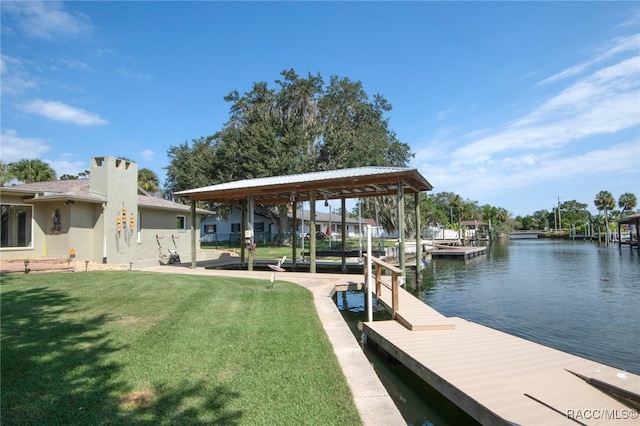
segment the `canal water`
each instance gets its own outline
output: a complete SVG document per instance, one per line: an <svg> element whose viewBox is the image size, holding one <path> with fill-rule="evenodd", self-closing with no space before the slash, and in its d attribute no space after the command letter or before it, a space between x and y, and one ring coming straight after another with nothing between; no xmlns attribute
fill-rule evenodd
<svg viewBox="0 0 640 426"><path fill-rule="evenodd" d="M467 260L453 259L432 259L422 272L422 279L417 283L413 273L408 273L406 289L444 315L461 317L511 334L640 375L640 260L636 250L632 251L628 247L600 246L593 242L532 239L491 242L486 255ZM380 354L365 348L366 352L409 424L416 425L451 425L465 423L464 414L449 406L403 367L389 362ZM366 319L363 293L347 292L338 295L337 302L347 321L354 325ZM387 315L378 308L375 319ZM360 336L354 327L354 335Z"/></svg>

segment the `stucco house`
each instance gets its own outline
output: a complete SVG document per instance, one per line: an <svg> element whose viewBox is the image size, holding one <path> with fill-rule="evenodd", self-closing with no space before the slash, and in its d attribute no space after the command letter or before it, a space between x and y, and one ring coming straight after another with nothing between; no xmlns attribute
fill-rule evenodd
<svg viewBox="0 0 640 426"><path fill-rule="evenodd" d="M54 257L71 257L79 261L128 265L136 268L156 265L167 261L169 250L175 250L185 261L191 258L191 211L189 206L150 196L137 186L138 167L136 163L127 160L110 157L93 157L91 161L89 179L55 181L13 185L0 188L1 219L0 236L0 260L45 258ZM200 218L212 212L197 208L195 232L198 240L200 231ZM206 257L206 253L198 252L198 258Z"/></svg>

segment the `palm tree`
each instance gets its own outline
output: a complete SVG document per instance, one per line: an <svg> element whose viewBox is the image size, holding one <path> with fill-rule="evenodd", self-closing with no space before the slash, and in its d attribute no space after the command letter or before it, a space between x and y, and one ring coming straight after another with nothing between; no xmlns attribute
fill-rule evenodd
<svg viewBox="0 0 640 426"><path fill-rule="evenodd" d="M621 216L625 218L627 211L632 212L635 207L636 207L637 203L637 199L635 195L631 193L623 193L619 198L618 203L618 207L622 208Z"/></svg>
<svg viewBox="0 0 640 426"><path fill-rule="evenodd" d="M159 179L156 173L151 170L147 168L143 168L138 170L138 186L147 192L151 194L156 194L159 190Z"/></svg>
<svg viewBox="0 0 640 426"><path fill-rule="evenodd" d="M23 159L17 162L9 164L9 172L11 176L24 183L52 181L56 179L56 173L49 165L38 159L33 160Z"/></svg>
<svg viewBox="0 0 640 426"><path fill-rule="evenodd" d="M603 214L605 222L605 228L606 232L605 239L605 244L609 245L609 235L608 212L616 206L615 199L612 194L608 191L601 191L596 194L594 201L595 205L599 211L603 211Z"/></svg>
<svg viewBox="0 0 640 426"><path fill-rule="evenodd" d="M0 160L0 186L2 186L8 182L12 179L9 168L9 164L5 163L4 162Z"/></svg>

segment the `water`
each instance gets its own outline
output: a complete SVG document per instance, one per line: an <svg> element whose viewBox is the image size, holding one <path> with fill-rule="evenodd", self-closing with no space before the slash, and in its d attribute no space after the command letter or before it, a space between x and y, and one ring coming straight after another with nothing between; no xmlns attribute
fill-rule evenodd
<svg viewBox="0 0 640 426"><path fill-rule="evenodd" d="M412 273L408 273L406 289L446 316L457 316L552 347L628 371L640 374L640 261L637 250L630 251L628 246L622 248L601 246L585 241L515 240L491 243L486 255L465 261L457 259L433 259L423 271L421 281L416 283ZM361 294L348 301L347 311L357 312L364 299ZM439 415L438 407L426 400L421 410ZM420 413L405 417L411 424L421 424ZM453 424L456 422L434 421L427 415L428 420L437 425ZM397 398L406 400L407 396L401 395Z"/></svg>

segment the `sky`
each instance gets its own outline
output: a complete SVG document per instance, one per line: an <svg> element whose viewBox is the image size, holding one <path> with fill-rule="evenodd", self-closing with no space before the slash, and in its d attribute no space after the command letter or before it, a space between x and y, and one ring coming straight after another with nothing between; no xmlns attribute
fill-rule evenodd
<svg viewBox="0 0 640 426"><path fill-rule="evenodd" d="M598 191L608 190L617 198L628 191L640 199L640 5L636 2L152 2L44 1L15 2L1 1L1 128L0 159L7 163L24 158L39 159L51 165L58 175L77 174L89 168L89 159L96 156L126 157L157 173L164 183L169 148L218 132L228 120L230 104L222 98L233 91L247 93L255 82L266 82L274 89L282 71L292 68L300 75L338 76L361 82L368 95L380 94L394 106L387 116L390 128L415 154L410 163L434 186L433 192L453 192L468 200L504 208L515 216L551 209L560 201L578 200L596 214L593 200Z"/></svg>

